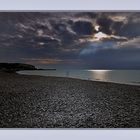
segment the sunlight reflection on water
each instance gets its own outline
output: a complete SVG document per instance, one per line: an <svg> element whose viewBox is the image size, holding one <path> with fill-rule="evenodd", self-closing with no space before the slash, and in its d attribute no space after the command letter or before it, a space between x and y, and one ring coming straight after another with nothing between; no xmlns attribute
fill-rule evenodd
<svg viewBox="0 0 140 140"><path fill-rule="evenodd" d="M104 81L106 81L108 76L108 72L111 70L87 70L89 71L93 74L91 76L93 77L91 79L99 80Z"/></svg>
<svg viewBox="0 0 140 140"><path fill-rule="evenodd" d="M86 80L101 81L109 82L124 83L129 83L137 85L140 85L140 70L33 70L25 70L27 71L22 71L18 72L19 74L34 75L49 76L64 77L77 78Z"/></svg>

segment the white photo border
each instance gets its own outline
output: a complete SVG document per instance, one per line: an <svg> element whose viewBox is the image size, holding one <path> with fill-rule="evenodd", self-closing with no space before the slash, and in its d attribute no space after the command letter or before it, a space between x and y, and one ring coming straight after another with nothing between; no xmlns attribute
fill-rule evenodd
<svg viewBox="0 0 140 140"><path fill-rule="evenodd" d="M12 12L19 11L17 12L26 11L57 11L128 11L128 12L132 11L132 12L140 10L140 0L0 0L0 12L6 11L7 12ZM65 129L13 129L1 129L0 132L0 139L3 140L47 140L94 140L125 140L139 140L140 136L140 129Z"/></svg>

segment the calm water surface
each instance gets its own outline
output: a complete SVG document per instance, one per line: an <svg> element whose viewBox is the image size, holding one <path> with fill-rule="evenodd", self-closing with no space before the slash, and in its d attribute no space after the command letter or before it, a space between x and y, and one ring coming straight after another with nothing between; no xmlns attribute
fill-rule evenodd
<svg viewBox="0 0 140 140"><path fill-rule="evenodd" d="M24 71L20 71L18 72L19 74L34 75L48 76L65 77L76 78L88 80L98 81L113 82L120 83L124 83L131 84L140 85L140 70L28 70Z"/></svg>

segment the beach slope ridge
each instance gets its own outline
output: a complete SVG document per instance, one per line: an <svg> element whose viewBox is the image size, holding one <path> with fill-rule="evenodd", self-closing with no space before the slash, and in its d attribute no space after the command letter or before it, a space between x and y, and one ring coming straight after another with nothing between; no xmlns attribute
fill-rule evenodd
<svg viewBox="0 0 140 140"><path fill-rule="evenodd" d="M140 106L139 108L140 101L140 86L126 85L122 84L118 84L106 82L102 82L82 80L69 78L49 77L26 75L21 75L14 73L2 73L1 71L0 76L0 128L140 128Z"/></svg>

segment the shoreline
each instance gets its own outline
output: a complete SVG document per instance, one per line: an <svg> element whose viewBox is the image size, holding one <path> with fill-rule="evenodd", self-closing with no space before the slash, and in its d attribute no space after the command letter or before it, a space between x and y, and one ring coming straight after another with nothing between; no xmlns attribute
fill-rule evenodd
<svg viewBox="0 0 140 140"><path fill-rule="evenodd" d="M56 78L54 77L59 78L67 78L81 80L90 81L97 82L110 83L119 84L126 85L139 86L140 86L140 82L136 82L126 83L121 82L107 81L96 80L88 79L83 79L71 77L67 77L63 76L65 77L57 76L50 76L40 75L36 75L30 74L32 75L29 74L27 74L17 73L21 71L17 71L16 74L30 76L35 76L48 77L52 77Z"/></svg>
<svg viewBox="0 0 140 140"><path fill-rule="evenodd" d="M0 128L140 128L140 117L140 109L139 105L140 101L140 87L138 86L119 84L104 82L82 80L71 78L50 77L40 76L14 74L0 73L0 108L1 106L0 115Z"/></svg>

